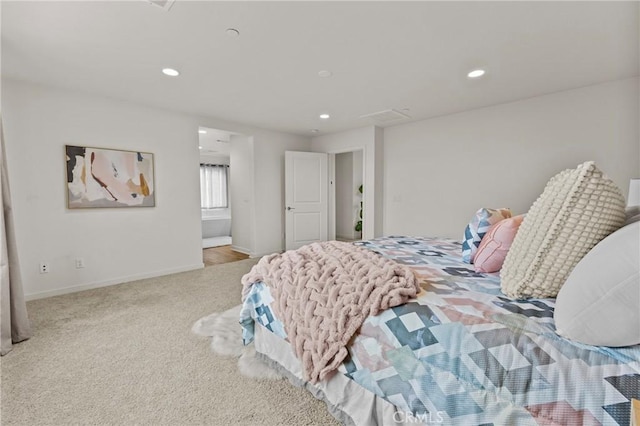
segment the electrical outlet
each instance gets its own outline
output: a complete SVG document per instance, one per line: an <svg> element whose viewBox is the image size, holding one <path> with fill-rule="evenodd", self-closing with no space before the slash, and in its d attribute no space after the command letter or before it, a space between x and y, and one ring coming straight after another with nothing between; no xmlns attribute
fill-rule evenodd
<svg viewBox="0 0 640 426"><path fill-rule="evenodd" d="M49 273L50 269L49 264L44 262L42 263L40 263L40 273L42 274Z"/></svg>
<svg viewBox="0 0 640 426"><path fill-rule="evenodd" d="M76 268L77 269L81 269L85 267L84 259L82 258L76 258L75 262Z"/></svg>

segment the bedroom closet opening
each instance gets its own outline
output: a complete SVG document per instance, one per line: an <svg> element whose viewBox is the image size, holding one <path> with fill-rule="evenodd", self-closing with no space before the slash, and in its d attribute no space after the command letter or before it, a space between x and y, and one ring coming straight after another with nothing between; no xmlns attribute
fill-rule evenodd
<svg viewBox="0 0 640 426"><path fill-rule="evenodd" d="M200 199L202 234L203 260L206 266L244 259L246 255L232 251L232 212L230 186L231 140L233 133L217 129L198 127L199 147Z"/></svg>
<svg viewBox="0 0 640 426"><path fill-rule="evenodd" d="M335 154L334 159L335 219L335 238L339 241L354 241L362 239L363 211L363 150L361 150L339 153Z"/></svg>

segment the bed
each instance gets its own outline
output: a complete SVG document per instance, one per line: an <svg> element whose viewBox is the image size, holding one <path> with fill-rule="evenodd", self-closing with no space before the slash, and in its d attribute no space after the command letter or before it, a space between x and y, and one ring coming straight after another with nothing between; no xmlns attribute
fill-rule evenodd
<svg viewBox="0 0 640 426"><path fill-rule="evenodd" d="M413 424L508 424L527 425L552 424L571 425L584 424L629 425L632 399L640 399L640 346L613 348L584 345L560 337L556 334L553 316L555 299L512 300L501 294L499 273L476 273L472 266L461 261L461 243L451 240L392 236L353 243L411 268L419 279L421 290L416 298L367 318L347 346L348 356L328 379L313 383L303 378L300 362L294 355L282 322L276 315L272 306L274 299L268 286L262 282L253 283L242 305L241 320L244 342L255 341L256 349L263 359L283 373L295 384L304 387L326 402L331 413L343 424L368 425Z"/></svg>

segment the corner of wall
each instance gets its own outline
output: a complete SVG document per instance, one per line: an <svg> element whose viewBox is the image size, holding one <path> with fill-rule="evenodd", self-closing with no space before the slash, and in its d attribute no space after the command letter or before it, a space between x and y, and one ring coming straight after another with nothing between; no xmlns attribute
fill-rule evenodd
<svg viewBox="0 0 640 426"><path fill-rule="evenodd" d="M374 134L375 158L375 188L376 192L375 207L374 236L377 237L384 235L384 202L385 198L384 183L384 130L379 127L374 127Z"/></svg>

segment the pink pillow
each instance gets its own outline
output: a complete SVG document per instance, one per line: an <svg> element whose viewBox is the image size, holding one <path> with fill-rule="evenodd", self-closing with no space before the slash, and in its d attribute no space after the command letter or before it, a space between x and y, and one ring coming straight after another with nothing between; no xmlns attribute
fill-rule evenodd
<svg viewBox="0 0 640 426"><path fill-rule="evenodd" d="M500 270L502 266L520 225L524 219L524 215L520 215L511 218L502 220L493 225L482 239L475 256L474 263L476 272L496 272Z"/></svg>

